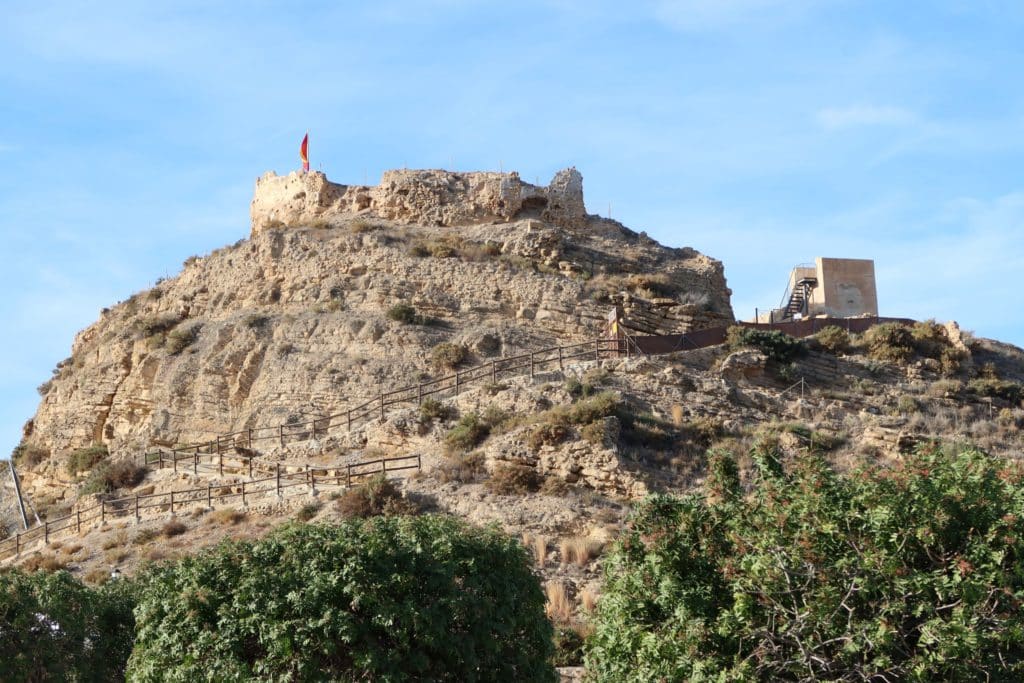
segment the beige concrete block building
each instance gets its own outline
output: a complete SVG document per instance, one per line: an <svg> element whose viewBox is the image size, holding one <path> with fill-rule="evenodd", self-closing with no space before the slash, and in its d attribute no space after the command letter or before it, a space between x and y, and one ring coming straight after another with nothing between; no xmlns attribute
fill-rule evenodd
<svg viewBox="0 0 1024 683"><path fill-rule="evenodd" d="M878 304L873 260L817 257L814 264L802 264L795 267L791 272L787 289L779 307L763 313L759 312L757 323L781 322L812 317L853 317L878 315Z"/></svg>

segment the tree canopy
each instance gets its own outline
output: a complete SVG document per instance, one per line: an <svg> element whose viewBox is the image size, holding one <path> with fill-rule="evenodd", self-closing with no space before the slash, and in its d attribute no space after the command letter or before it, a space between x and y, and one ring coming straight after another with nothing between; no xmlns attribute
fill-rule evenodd
<svg viewBox="0 0 1024 683"><path fill-rule="evenodd" d="M88 588L65 571L28 573L15 569L0 570L0 680L10 683L34 681L105 681L122 679L134 637L133 600L130 582L113 581L100 588Z"/></svg>
<svg viewBox="0 0 1024 683"><path fill-rule="evenodd" d="M749 494L741 490L735 461L727 454L713 454L706 495L649 497L638 509L606 564L605 588L586 658L589 672L599 680L631 681L842 680L1020 680L1024 673L1024 503L1021 467L967 448L952 453L936 448L915 454L891 467L868 466L847 474L837 474L815 454L804 454L785 467L771 448L755 451L756 480Z"/></svg>
<svg viewBox="0 0 1024 683"><path fill-rule="evenodd" d="M471 527L447 516L381 517L335 525L298 525L286 527L257 542L233 542L153 571L143 578L137 610L137 636L128 669L128 681L248 680L289 681L338 680L553 681L551 628L543 613L544 598L521 544L496 530Z"/></svg>

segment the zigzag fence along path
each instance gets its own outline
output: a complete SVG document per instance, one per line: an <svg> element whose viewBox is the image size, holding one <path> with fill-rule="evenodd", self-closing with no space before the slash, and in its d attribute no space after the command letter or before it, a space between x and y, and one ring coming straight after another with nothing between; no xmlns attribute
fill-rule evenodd
<svg viewBox="0 0 1024 683"><path fill-rule="evenodd" d="M274 440L282 444L327 435L332 429L343 428L347 430L374 417L385 419L388 408L398 404L421 403L425 398L446 392L457 394L467 385L485 381L495 383L501 377L529 372L530 376L555 368L562 371L567 361L663 354L721 344L726 338L727 327L717 327L676 335L602 337L575 344L552 347L520 355L499 359L433 380L387 392L343 412L305 422L250 429L220 435L214 440L173 449L145 453L138 456L140 464L193 472L217 470L222 476L226 467L238 473L247 470L250 480L241 484L219 485L103 501L97 505L47 522L0 542L0 560L15 556L40 539L45 543L55 534L72 530L79 534L83 525L116 517L133 516L138 520L145 511L173 512L187 505L211 505L216 501L239 498L244 505L249 499L270 494L281 496L287 488L305 486L313 493L317 486L350 486L367 475L421 468L419 455L384 459L347 465L345 471L306 467L296 473L275 463L273 475L255 479L257 474L265 474L271 465L245 455L235 467L225 462L225 451L251 448L255 442ZM913 324L908 318L871 318L810 320L776 324L739 323L743 326L779 330L795 337L810 336L827 325L839 325L858 332L885 322ZM211 465L201 461L210 455ZM360 468L375 467L371 472Z"/></svg>
<svg viewBox="0 0 1024 683"><path fill-rule="evenodd" d="M53 538L71 533L81 534L82 529L114 519L128 517L136 520L162 513L171 513L195 506L213 508L215 503L240 502L244 507L251 501L273 496L279 499L297 492L306 491L315 495L319 488L347 488L374 474L421 469L421 457L417 455L381 459L349 464L342 468L287 467L277 463L267 463L248 458L237 458L237 463L230 463L231 455L212 458L217 464L200 463L200 454L192 454L190 463L192 471L249 472L250 479L239 483L223 484L209 484L204 487L102 500L98 504L46 522L22 533L17 534L0 542L0 561L16 556L41 541L46 545ZM163 466L169 466L172 461L168 457Z"/></svg>

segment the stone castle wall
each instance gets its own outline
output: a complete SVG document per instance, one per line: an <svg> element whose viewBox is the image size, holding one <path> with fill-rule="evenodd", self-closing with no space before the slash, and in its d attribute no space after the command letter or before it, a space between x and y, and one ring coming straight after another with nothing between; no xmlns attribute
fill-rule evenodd
<svg viewBox="0 0 1024 683"><path fill-rule="evenodd" d="M472 172L462 173L439 170L386 170L378 186L343 185L330 182L322 172L294 172L282 177L270 171L257 180L250 209L253 235L267 229L313 225L338 219L366 216L419 225L453 226L526 217L536 217L553 224L568 228L582 227L586 220L581 174L572 167L557 173L547 187L541 187L522 181L517 173Z"/></svg>

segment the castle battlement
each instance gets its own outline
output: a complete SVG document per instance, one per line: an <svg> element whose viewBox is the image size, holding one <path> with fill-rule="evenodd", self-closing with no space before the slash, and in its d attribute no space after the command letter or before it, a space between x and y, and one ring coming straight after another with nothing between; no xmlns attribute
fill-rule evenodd
<svg viewBox="0 0 1024 683"><path fill-rule="evenodd" d="M586 221L581 174L573 167L558 172L546 187L523 182L517 173L477 172L454 172L442 170L390 170L385 172L377 186L345 185L330 182L322 172L294 172L281 177L270 171L257 180L250 209L253 235L265 229L300 226L339 219L367 216L411 224L451 226L528 217L534 217L567 228L581 227Z"/></svg>

